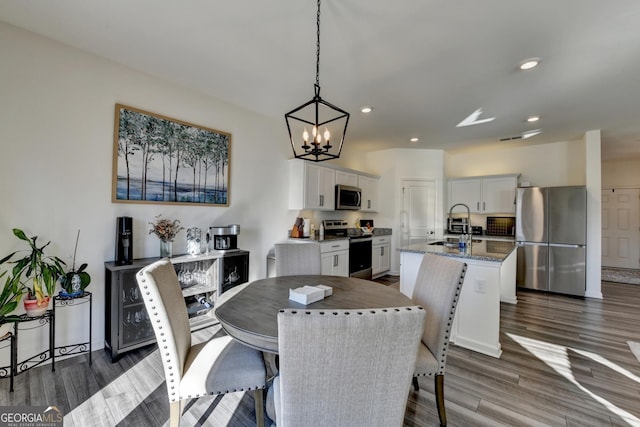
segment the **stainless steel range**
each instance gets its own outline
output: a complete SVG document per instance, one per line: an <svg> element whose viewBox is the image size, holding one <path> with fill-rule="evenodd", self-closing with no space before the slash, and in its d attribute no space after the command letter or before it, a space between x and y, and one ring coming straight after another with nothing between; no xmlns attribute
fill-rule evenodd
<svg viewBox="0 0 640 427"><path fill-rule="evenodd" d="M340 237L349 237L349 276L370 280L372 279L372 239L371 235L362 235L355 230L351 234L346 220L324 220L323 222L325 233L325 239Z"/></svg>

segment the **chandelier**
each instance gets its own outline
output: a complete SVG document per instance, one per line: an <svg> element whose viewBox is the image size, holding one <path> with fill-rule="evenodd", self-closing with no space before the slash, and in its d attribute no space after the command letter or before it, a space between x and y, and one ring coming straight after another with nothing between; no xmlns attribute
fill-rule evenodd
<svg viewBox="0 0 640 427"><path fill-rule="evenodd" d="M287 113L285 116L292 149L295 157L316 162L339 158L341 152L350 114L342 109L322 99L320 93L319 73L320 67L320 0L317 0L317 7L316 80L314 86L314 96L311 100Z"/></svg>

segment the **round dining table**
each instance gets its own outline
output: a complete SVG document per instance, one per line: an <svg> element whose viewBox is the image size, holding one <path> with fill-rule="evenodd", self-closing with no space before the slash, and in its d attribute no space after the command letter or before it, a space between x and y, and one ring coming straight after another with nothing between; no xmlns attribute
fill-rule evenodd
<svg viewBox="0 0 640 427"><path fill-rule="evenodd" d="M265 352L278 354L278 334L277 315L280 310L286 308L313 309L347 309L360 310L393 307L402 307L415 305L411 300L394 288L359 278L318 275L299 275L268 278L254 281L237 290L232 289L223 294L215 308L214 313L226 333L235 339L249 346ZM332 294L319 301L306 305L289 300L289 290L305 286L325 285L332 288Z"/></svg>

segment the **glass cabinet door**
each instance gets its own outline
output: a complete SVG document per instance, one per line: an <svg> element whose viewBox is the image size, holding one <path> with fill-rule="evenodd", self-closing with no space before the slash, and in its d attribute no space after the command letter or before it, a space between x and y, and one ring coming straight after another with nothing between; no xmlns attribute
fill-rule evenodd
<svg viewBox="0 0 640 427"><path fill-rule="evenodd" d="M245 253L237 256L227 256L221 259L222 263L222 267L221 272L222 274L220 290L221 294L234 287L247 282L249 278L249 254Z"/></svg>
<svg viewBox="0 0 640 427"><path fill-rule="evenodd" d="M120 300L120 331L119 335L120 347L125 347L149 340L154 340L154 334L150 320L139 290L135 276L137 271L121 271L120 276L121 283L119 287L121 291Z"/></svg>

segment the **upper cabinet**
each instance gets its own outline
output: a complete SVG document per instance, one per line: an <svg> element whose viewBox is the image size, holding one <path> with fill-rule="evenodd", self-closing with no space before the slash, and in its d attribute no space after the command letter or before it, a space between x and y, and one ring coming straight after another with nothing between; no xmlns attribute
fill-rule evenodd
<svg viewBox="0 0 640 427"><path fill-rule="evenodd" d="M480 205L482 189L482 183L481 179L469 178L471 179L453 179L448 181L449 191L449 209L456 204L463 204L469 207L471 212L476 213L480 212Z"/></svg>
<svg viewBox="0 0 640 427"><path fill-rule="evenodd" d="M313 163L295 159L289 161L290 170L289 189L289 209L296 210L308 209L319 210L334 210L335 206L335 170Z"/></svg>
<svg viewBox="0 0 640 427"><path fill-rule="evenodd" d="M335 210L335 188L336 184L358 187L362 190L361 210L367 212L378 212L378 178L372 175L363 175L353 170L332 167L298 159L289 159L289 210Z"/></svg>
<svg viewBox="0 0 640 427"><path fill-rule="evenodd" d="M361 199L361 211L370 212L378 212L378 194L379 190L378 179L362 175L358 175L358 187L362 190Z"/></svg>
<svg viewBox="0 0 640 427"><path fill-rule="evenodd" d="M519 175L516 174L512 175L504 175L480 177L452 179L448 180L449 200L449 209L454 205L460 203L467 205L472 213L486 214L493 213L515 213L515 201Z"/></svg>

